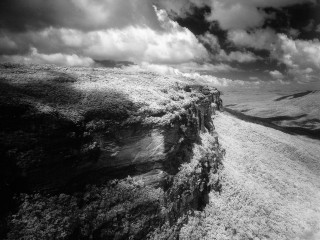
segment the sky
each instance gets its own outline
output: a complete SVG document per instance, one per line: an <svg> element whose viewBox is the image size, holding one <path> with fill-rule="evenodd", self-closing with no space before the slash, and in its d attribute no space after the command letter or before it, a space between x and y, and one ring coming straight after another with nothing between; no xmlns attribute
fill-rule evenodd
<svg viewBox="0 0 320 240"><path fill-rule="evenodd" d="M97 66L98 62L128 61L134 63L128 68L154 71L164 74L175 74L193 78L203 78L217 85L238 87L267 86L287 87L292 85L310 88L320 86L320 0L57 0L53 1L41 0L0 0L0 62L34 63L38 64L45 63L66 66Z"/></svg>

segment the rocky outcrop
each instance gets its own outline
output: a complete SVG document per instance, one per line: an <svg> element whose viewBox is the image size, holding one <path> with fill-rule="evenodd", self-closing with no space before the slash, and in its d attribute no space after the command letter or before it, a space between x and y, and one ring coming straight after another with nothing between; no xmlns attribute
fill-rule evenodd
<svg viewBox="0 0 320 240"><path fill-rule="evenodd" d="M148 81L156 77L154 91L143 98L151 101L142 103L128 99L139 99L139 95L130 94L126 97L115 90L106 89L101 92L88 93L87 89L97 82L89 82L84 91L74 91L85 84L79 80L79 76L60 75L56 78L35 82L33 74L31 80L1 81L0 115L1 129L1 153L3 160L1 191L8 194L7 206L16 193L27 193L27 197L21 200L25 206L19 209L10 222L9 239L27 234L32 238L60 238L129 239L175 237L183 223L187 220L187 211L200 210L206 205L209 190L220 191L219 174L222 164L223 151L220 147L212 122L212 117L219 106L220 95L216 89L189 84L186 79L174 84L164 78L159 82L159 76L147 75ZM66 209L71 204L74 208L73 212L68 214L68 220L64 228L59 227L60 234L54 231L54 223L40 212L47 215L54 214L53 220L65 219L65 210L61 210L61 216L56 214L58 209ZM28 73L28 68L18 66L19 74L9 66L9 73L4 79ZM73 74L87 69L71 69ZM129 75L118 70L109 77L118 74ZM31 216L35 221L21 221ZM136 80L132 76L127 85ZM55 233L48 234L48 227ZM139 79L140 92L143 86ZM39 229L31 232L25 229ZM150 89L150 83L146 82L146 86ZM105 101L111 96L113 101ZM53 92L59 96L51 96ZM45 209L36 210L40 206Z"/></svg>

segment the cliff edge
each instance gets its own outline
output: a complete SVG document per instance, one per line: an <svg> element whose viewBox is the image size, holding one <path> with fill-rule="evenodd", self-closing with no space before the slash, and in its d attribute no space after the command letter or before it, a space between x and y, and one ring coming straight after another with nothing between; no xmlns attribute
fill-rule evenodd
<svg viewBox="0 0 320 240"><path fill-rule="evenodd" d="M219 176L222 166L223 151L220 147L211 117L221 104L219 91L212 87L204 87L204 83L180 77L164 76L148 72L132 72L120 69L90 68L73 68L33 65L1 64L0 69L0 114L1 130L0 134L1 178L0 187L1 195L6 197L2 199L1 210L3 235L10 239L24 238L29 239L162 239L177 238L180 229L193 211L202 210L208 200L208 192L221 190Z"/></svg>

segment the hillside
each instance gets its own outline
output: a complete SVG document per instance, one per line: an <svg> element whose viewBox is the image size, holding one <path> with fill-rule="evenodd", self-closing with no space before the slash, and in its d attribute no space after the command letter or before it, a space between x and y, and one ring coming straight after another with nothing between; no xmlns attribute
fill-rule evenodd
<svg viewBox="0 0 320 240"><path fill-rule="evenodd" d="M273 129L253 123L243 121L231 115L224 113L220 113L215 117L214 121L221 145L225 148L226 152L222 174L222 188L220 193L214 191L210 195L210 202L207 206L204 213L198 213L182 230L180 239L217 239L221 240L238 239L309 240L315 240L320 239L320 163L319 159L320 153L320 141L301 136L295 136Z"/></svg>
<svg viewBox="0 0 320 240"><path fill-rule="evenodd" d="M1 64L0 69L0 181L1 202L0 207L0 238L11 239L178 239L186 240L226 239L318 240L320 230L320 161L320 142L317 138L318 122L310 119L319 119L317 105L318 91L290 94L269 93L253 95L225 93L226 112L214 111L217 91L206 83L176 76L166 76L148 72L123 69L73 67L59 67L48 65L33 65ZM238 103L230 103L238 97Z"/></svg>
<svg viewBox="0 0 320 240"><path fill-rule="evenodd" d="M249 117L251 121L264 122L288 131L294 133L307 135L311 137L319 139L320 127L320 109L319 105L320 99L320 91L316 90L302 91L304 92L294 91L265 91L249 90L241 91L231 92L224 96L226 110L231 112L236 115L243 118Z"/></svg>
<svg viewBox="0 0 320 240"><path fill-rule="evenodd" d="M122 69L61 67L46 65L33 65L1 64L0 69L0 132L1 180L0 184L1 202L0 214L1 220L0 237L11 239L137 239L143 238L158 239L176 238L183 224L187 221L189 212L203 209L207 203L209 192L220 189L219 177L223 154L212 123L211 97L202 90L204 84L188 79L170 76L165 76L143 71L130 71Z"/></svg>

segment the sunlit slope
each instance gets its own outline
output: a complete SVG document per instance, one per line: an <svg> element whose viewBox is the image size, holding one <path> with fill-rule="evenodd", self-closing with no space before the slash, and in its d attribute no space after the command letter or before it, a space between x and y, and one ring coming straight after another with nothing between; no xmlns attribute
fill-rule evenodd
<svg viewBox="0 0 320 240"><path fill-rule="evenodd" d="M213 193L211 197L211 204L207 208L207 221L213 225L208 236L221 236L217 239L256 239L320 239L320 160L320 142L303 137L292 136L282 132L259 125L243 121L226 114L220 114L214 121L221 142L226 151L226 157L224 163L223 179L221 195ZM226 229L221 227L225 225Z"/></svg>
<svg viewBox="0 0 320 240"><path fill-rule="evenodd" d="M225 113L220 113L214 121L220 142L227 152L224 161L224 169L222 173L222 192L211 192L210 201L206 208L204 213L199 213L190 218L188 223L183 228L180 234L181 239L215 239L224 240L237 239L308 240L320 240L320 234L320 141L300 136L295 136L270 128L241 120Z"/></svg>

